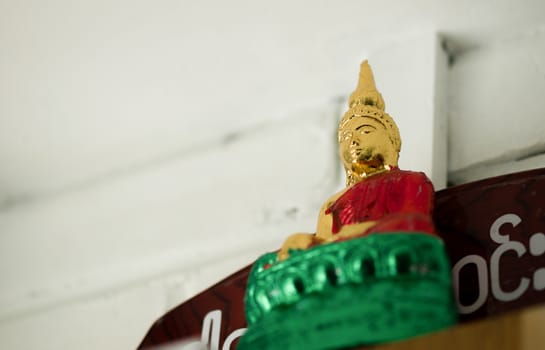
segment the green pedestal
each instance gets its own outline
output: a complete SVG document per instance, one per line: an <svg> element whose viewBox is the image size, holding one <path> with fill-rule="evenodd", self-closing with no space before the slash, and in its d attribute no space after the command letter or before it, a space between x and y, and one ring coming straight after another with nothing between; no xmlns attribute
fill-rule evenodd
<svg viewBox="0 0 545 350"><path fill-rule="evenodd" d="M254 265L250 274L245 300L245 307L248 330L239 343L238 350L255 349L334 349L360 344L370 344L400 339L429 332L446 327L456 322L457 314L452 294L450 265L441 240L433 236L419 233L382 233L342 242L318 246L308 250L292 251L288 260L277 262L275 253L264 254Z"/></svg>

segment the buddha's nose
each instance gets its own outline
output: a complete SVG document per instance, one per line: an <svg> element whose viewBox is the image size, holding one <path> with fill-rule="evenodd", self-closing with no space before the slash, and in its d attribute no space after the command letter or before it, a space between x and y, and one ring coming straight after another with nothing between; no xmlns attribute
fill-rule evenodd
<svg viewBox="0 0 545 350"><path fill-rule="evenodd" d="M359 141L357 139L353 139L351 142L351 146L355 147L358 146L359 146Z"/></svg>

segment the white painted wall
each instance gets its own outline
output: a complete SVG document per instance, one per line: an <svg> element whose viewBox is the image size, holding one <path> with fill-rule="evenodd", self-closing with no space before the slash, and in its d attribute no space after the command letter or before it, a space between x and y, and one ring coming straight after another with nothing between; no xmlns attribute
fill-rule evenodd
<svg viewBox="0 0 545 350"><path fill-rule="evenodd" d="M544 165L543 156L531 156L541 150L543 112L544 6L541 2L482 1L346 2L334 5L287 1L267 6L254 2L178 2L110 1L76 2L59 1L0 2L0 202L0 349L134 349L156 317L247 263L266 250L275 249L289 233L314 230L317 210L323 200L343 185L335 147L336 122L346 108L342 100L355 88L359 61L368 56L389 113L397 120L404 140L400 163L403 168L426 170L438 188L445 186L447 167L454 182ZM504 111L524 115L527 122L509 126ZM449 69L443 42L456 60ZM505 67L511 67L514 74L505 74Z"/></svg>
<svg viewBox="0 0 545 350"><path fill-rule="evenodd" d="M270 2L239 0L223 1L163 0L153 4L145 0L22 0L0 2L0 173L0 203L7 205L79 188L116 174L192 151L195 144L212 142L228 134L270 121L281 119L292 112L348 93L354 86L353 78L361 58L390 50L400 66L412 56L395 54L395 46L409 42L416 36L437 32L445 35L455 52L486 46L489 42L543 29L545 5L542 0L410 0L347 0L332 5L329 1L281 0Z"/></svg>
<svg viewBox="0 0 545 350"><path fill-rule="evenodd" d="M542 155L545 151L545 26L532 31L523 33L492 42L488 45L458 55L450 72L451 94L449 100L449 120L450 138L449 167L453 181L459 183L500 174L512 169L522 170L545 166Z"/></svg>

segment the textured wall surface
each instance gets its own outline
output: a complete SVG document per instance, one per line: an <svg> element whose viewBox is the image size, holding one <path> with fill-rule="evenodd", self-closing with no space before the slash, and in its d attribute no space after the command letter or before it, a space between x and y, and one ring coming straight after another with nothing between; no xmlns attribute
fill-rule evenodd
<svg viewBox="0 0 545 350"><path fill-rule="evenodd" d="M542 28L503 39L459 55L450 71L449 77L451 93L448 106L450 139L449 164L452 180L458 183L503 173L511 168L521 170L545 165L543 158L545 150L545 29Z"/></svg>
<svg viewBox="0 0 545 350"><path fill-rule="evenodd" d="M403 141L400 166L427 171L437 188L456 183L544 165L545 9L540 1L456 1L373 2L349 1L337 5L286 1L267 7L243 1L209 3L169 1L154 5L137 1L75 3L58 0L0 3L0 170L0 349L130 349L136 347L153 321L167 310L255 259L264 251L276 249L289 233L314 230L318 207L344 183L336 152L336 123L345 110L346 98L355 86L359 60L369 58L388 111L398 123Z"/></svg>

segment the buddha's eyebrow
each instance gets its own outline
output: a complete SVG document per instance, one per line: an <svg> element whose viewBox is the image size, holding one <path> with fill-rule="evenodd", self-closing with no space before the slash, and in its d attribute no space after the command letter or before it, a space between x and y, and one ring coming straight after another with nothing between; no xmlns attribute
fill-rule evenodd
<svg viewBox="0 0 545 350"><path fill-rule="evenodd" d="M359 126L355 129L358 130L362 128L367 126L368 127L372 127L370 128L376 129L376 127L372 125L367 124L363 124Z"/></svg>

